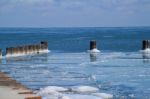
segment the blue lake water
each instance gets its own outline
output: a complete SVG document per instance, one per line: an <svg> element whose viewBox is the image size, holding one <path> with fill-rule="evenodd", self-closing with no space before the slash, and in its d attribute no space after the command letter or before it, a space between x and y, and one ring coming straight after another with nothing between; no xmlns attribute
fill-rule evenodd
<svg viewBox="0 0 150 99"><path fill-rule="evenodd" d="M4 58L0 60L0 71L4 72L8 74L19 82L34 90L38 90L42 88L46 88L48 86L57 86L65 88L71 88L75 86L90 86L96 88L98 88L99 92L108 93L113 95L115 99L150 99L150 54L146 54L141 52L140 51L142 47L142 40L146 39L150 39L150 27L139 27L121 28L116 28L0 28L0 48L3 49L3 55L5 55L5 49L8 47L30 44L41 43L39 42L45 40L49 42L49 47L50 53L37 55L26 56L13 58ZM89 41L93 39L97 41L97 46L102 52L92 55L86 51L89 49ZM93 94L89 93L75 93L71 92L69 95L75 95L73 99L91 99L102 99L93 96ZM46 99L52 99L47 96L42 96ZM68 92L63 92L63 94L68 94ZM53 99L60 99L59 97ZM78 96L83 95L85 96Z"/></svg>

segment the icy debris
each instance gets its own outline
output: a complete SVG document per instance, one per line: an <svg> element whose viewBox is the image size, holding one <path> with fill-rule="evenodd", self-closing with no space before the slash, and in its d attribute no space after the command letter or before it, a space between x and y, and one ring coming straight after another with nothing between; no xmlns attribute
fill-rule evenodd
<svg viewBox="0 0 150 99"><path fill-rule="evenodd" d="M50 86L45 88L40 89L39 93L38 91L37 94L38 95L39 95L43 97L43 99L112 99L113 97L113 95L105 93L98 93L99 91L99 89L94 87L88 86L76 86L69 88L60 87L54 86Z"/></svg>
<svg viewBox="0 0 150 99"><path fill-rule="evenodd" d="M141 50L140 52L149 53L150 55L150 48L146 48L145 50Z"/></svg>
<svg viewBox="0 0 150 99"><path fill-rule="evenodd" d="M113 97L113 95L105 93L93 93L92 95L98 96L104 99L112 99Z"/></svg>
<svg viewBox="0 0 150 99"><path fill-rule="evenodd" d="M95 49L89 50L88 51L88 52L93 53L99 53L101 51L96 48Z"/></svg>
<svg viewBox="0 0 150 99"><path fill-rule="evenodd" d="M100 90L98 88L87 86L76 86L72 88L73 93L74 92L81 93L89 93L98 92Z"/></svg>
<svg viewBox="0 0 150 99"><path fill-rule="evenodd" d="M52 91L61 92L68 91L68 89L63 87L53 86L49 86L40 90L44 91L42 90L47 91Z"/></svg>

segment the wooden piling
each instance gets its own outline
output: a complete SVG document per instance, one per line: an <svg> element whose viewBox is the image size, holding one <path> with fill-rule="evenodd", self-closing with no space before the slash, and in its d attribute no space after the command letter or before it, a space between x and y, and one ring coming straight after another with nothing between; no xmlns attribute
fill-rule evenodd
<svg viewBox="0 0 150 99"><path fill-rule="evenodd" d="M36 53L39 53L40 51L40 45L38 44L39 45L35 45L36 49Z"/></svg>
<svg viewBox="0 0 150 99"><path fill-rule="evenodd" d="M8 47L8 55L13 55L15 50L15 48L14 47L10 47L9 49Z"/></svg>
<svg viewBox="0 0 150 99"><path fill-rule="evenodd" d="M144 50L148 48L149 48L149 44L150 42L147 40L143 40L143 45L142 50Z"/></svg>
<svg viewBox="0 0 150 99"><path fill-rule="evenodd" d="M97 41L94 40L90 41L90 50L96 49L97 47L96 46L96 42Z"/></svg>
<svg viewBox="0 0 150 99"><path fill-rule="evenodd" d="M6 48L6 56L11 56L13 54L14 48L12 47L8 48Z"/></svg>
<svg viewBox="0 0 150 99"><path fill-rule="evenodd" d="M32 45L33 49L33 53L37 53L36 46L37 45Z"/></svg>
<svg viewBox="0 0 150 99"><path fill-rule="evenodd" d="M20 48L18 47L15 48L16 50L15 54L17 55L20 54Z"/></svg>
<svg viewBox="0 0 150 99"><path fill-rule="evenodd" d="M28 46L24 46L24 53L27 54L28 54L29 48Z"/></svg>
<svg viewBox="0 0 150 99"><path fill-rule="evenodd" d="M6 48L6 56L9 56L7 57L12 56L17 56L31 54L43 52L48 50L48 42L44 41L40 41L42 42L39 44L33 45L29 45L14 47Z"/></svg>
<svg viewBox="0 0 150 99"><path fill-rule="evenodd" d="M45 50L48 50L48 42L46 41L41 41L42 48Z"/></svg>
<svg viewBox="0 0 150 99"><path fill-rule="evenodd" d="M19 54L22 55L24 54L23 49L24 48L20 46L18 47L19 51Z"/></svg>
<svg viewBox="0 0 150 99"><path fill-rule="evenodd" d="M28 46L27 54L29 54L33 52L33 46L31 45Z"/></svg>
<svg viewBox="0 0 150 99"><path fill-rule="evenodd" d="M6 48L6 55L10 54L9 53L9 48Z"/></svg>

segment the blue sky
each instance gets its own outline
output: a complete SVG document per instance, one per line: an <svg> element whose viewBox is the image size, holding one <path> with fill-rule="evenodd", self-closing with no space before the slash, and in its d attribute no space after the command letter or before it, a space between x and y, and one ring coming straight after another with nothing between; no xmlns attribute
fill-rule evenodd
<svg viewBox="0 0 150 99"><path fill-rule="evenodd" d="M150 26L150 0L0 0L0 27L109 27L128 26Z"/></svg>

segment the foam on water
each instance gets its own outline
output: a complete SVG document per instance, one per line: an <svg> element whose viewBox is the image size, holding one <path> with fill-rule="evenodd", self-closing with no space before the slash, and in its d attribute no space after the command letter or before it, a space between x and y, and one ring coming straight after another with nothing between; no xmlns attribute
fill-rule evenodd
<svg viewBox="0 0 150 99"><path fill-rule="evenodd" d="M40 95L45 99L50 99L48 98L57 99L112 99L113 97L113 95L105 93L99 93L99 89L95 87L87 86L75 86L68 88L61 87L55 86L48 86L48 87L40 89L40 91L36 93L38 94L36 95Z"/></svg>

